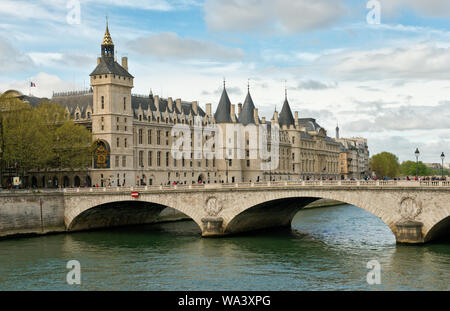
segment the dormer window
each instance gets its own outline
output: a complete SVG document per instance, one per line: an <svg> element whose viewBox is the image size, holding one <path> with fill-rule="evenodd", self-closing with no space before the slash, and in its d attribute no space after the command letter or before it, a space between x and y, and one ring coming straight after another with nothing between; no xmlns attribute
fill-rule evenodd
<svg viewBox="0 0 450 311"><path fill-rule="evenodd" d="M87 114L87 118L90 119L91 119L91 114L89 111Z"/></svg>
<svg viewBox="0 0 450 311"><path fill-rule="evenodd" d="M76 113L76 120L79 120L80 118L80 114L78 113Z"/></svg>

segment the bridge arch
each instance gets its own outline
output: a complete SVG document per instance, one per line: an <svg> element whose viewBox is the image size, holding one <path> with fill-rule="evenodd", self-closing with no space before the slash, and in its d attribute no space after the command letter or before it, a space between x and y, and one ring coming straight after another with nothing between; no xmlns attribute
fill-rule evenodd
<svg viewBox="0 0 450 311"><path fill-rule="evenodd" d="M105 228L153 223L164 209L171 208L189 217L201 228L201 220L197 217L187 208L181 207L165 202L161 202L161 200L142 197L137 200L130 197L129 195L125 196L122 195L118 196L105 195L100 198L97 196L81 196L70 197L65 199L65 213L64 220L67 231L76 231Z"/></svg>
<svg viewBox="0 0 450 311"><path fill-rule="evenodd" d="M273 227L277 227L290 226L293 219L297 213L307 205L321 199L329 199L356 206L365 210L381 219L390 229L395 236L397 230L395 224L396 220L392 216L392 206L375 200L368 199L357 192L321 191L269 191L261 196L246 196L246 198L237 210L234 210L234 215L230 215L224 214L224 234L233 234L248 231L250 227L253 231Z"/></svg>
<svg viewBox="0 0 450 311"><path fill-rule="evenodd" d="M447 215L449 216L443 218L439 221L433 226L430 229L426 234L423 242L427 242L444 238L449 238L450 240L450 215Z"/></svg>

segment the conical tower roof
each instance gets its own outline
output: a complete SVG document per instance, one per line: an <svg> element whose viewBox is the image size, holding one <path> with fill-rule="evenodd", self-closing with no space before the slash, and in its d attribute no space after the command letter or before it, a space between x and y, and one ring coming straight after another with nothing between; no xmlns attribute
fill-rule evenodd
<svg viewBox="0 0 450 311"><path fill-rule="evenodd" d="M113 46L114 44L111 37L109 30L108 24L107 24L105 33L104 38L102 44L104 46Z"/></svg>
<svg viewBox="0 0 450 311"><path fill-rule="evenodd" d="M281 111L279 117L279 125L281 126L285 125L289 127L290 126L295 124L294 118L288 101L287 96L287 91L284 103Z"/></svg>
<svg viewBox="0 0 450 311"><path fill-rule="evenodd" d="M231 114L231 103L226 90L225 85L216 111L214 116L216 123L232 123Z"/></svg>
<svg viewBox="0 0 450 311"><path fill-rule="evenodd" d="M255 124L254 115L255 106L252 99L250 92L248 92L240 115L239 116L239 122L244 125L253 124Z"/></svg>

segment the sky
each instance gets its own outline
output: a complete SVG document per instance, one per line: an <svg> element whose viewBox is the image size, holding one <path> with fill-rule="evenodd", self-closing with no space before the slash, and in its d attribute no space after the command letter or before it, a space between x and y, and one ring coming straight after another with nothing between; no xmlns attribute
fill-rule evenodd
<svg viewBox="0 0 450 311"><path fill-rule="evenodd" d="M105 30L106 15L118 58L129 57L129 71L136 78L133 93L158 95L188 101L198 101L204 109L205 103L212 103L215 111L225 79L229 96L233 104L244 103L248 85L261 117L271 118L275 109L281 110L286 86L291 109L303 117L315 118L331 137L335 137L335 127L339 124L341 137L367 137L371 155L386 151L396 154L401 161L415 160L414 151L419 148L421 161L439 163L442 151L448 155L445 163L450 161L450 0L182 0L0 0L0 93L12 88L35 96L51 98L53 92L79 90L89 87L89 74L94 70ZM30 81L36 83L36 88L29 89Z"/></svg>

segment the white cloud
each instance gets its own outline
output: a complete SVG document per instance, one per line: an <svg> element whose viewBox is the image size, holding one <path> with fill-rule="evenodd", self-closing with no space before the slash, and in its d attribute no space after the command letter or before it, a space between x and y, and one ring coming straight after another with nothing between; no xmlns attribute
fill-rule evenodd
<svg viewBox="0 0 450 311"><path fill-rule="evenodd" d="M337 83L331 83L314 80L303 80L298 83L297 89L300 90L323 90L335 88L337 87Z"/></svg>
<svg viewBox="0 0 450 311"><path fill-rule="evenodd" d="M57 76L43 72L41 72L34 76L26 80L13 81L5 83L0 83L0 92L3 92L7 90L12 89L17 90L27 95L31 92L32 96L51 98L53 92L58 92L70 90L75 90L80 88L76 85L62 80ZM30 80L36 84L36 88L29 88Z"/></svg>
<svg viewBox="0 0 450 311"><path fill-rule="evenodd" d="M369 80L398 79L421 79L425 80L434 79L439 80L444 79L448 79L450 68L450 48L442 47L438 47L433 44L418 44L420 45L392 48L385 48L376 50L364 51L351 51L330 56L318 59L317 63L333 63L328 72L331 76L343 79L364 81Z"/></svg>
<svg viewBox="0 0 450 311"><path fill-rule="evenodd" d="M326 27L336 22L345 12L341 0L298 0L294 1L290 0L206 0L204 8L205 10L205 19L208 26L211 30L226 31L259 32L268 32L266 31L289 33L309 31Z"/></svg>
<svg viewBox="0 0 450 311"><path fill-rule="evenodd" d="M141 54L155 57L159 59L176 59L180 60L195 59L218 60L236 60L244 57L244 53L241 49L225 47L208 41L188 38L183 38L174 33L160 33L137 39L130 42L130 47Z"/></svg>
<svg viewBox="0 0 450 311"><path fill-rule="evenodd" d="M402 11L405 12L408 8L412 9L415 13L420 16L435 17L450 17L450 2L447 0L389 0L380 0L381 4L382 12L390 14L397 14Z"/></svg>
<svg viewBox="0 0 450 311"><path fill-rule="evenodd" d="M17 49L4 38L0 37L0 67L3 72L11 74L13 73L30 70L35 66L31 58Z"/></svg>

